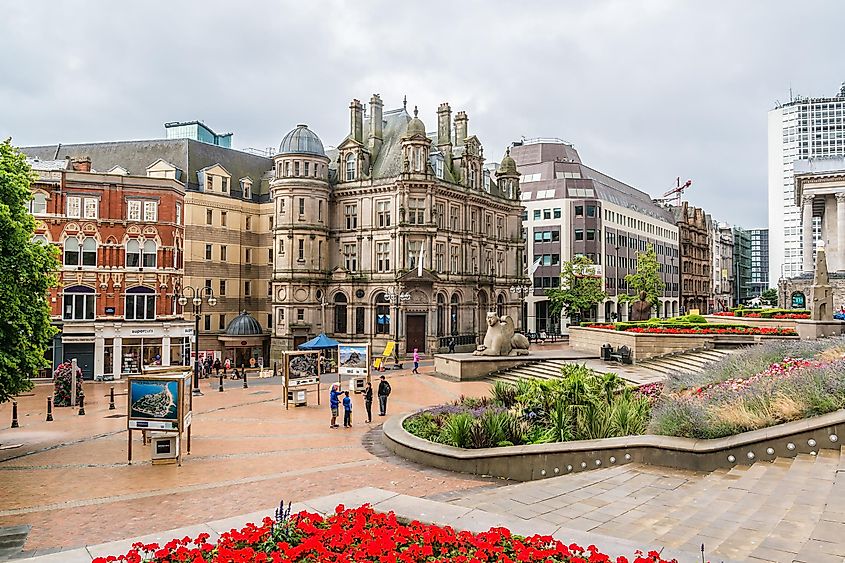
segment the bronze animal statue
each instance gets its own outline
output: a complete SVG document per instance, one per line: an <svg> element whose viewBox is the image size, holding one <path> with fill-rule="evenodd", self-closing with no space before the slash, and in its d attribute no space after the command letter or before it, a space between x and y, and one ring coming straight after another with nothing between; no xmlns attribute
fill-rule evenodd
<svg viewBox="0 0 845 563"><path fill-rule="evenodd" d="M484 343L478 346L473 355L480 356L515 356L528 354L529 342L525 335L515 333L514 322L509 315L500 316L495 312L488 312L486 319L488 328L484 337Z"/></svg>

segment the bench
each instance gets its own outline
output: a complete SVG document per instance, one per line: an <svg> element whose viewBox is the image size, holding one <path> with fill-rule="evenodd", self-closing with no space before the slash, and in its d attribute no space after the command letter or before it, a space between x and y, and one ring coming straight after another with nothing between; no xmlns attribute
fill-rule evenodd
<svg viewBox="0 0 845 563"><path fill-rule="evenodd" d="M606 344L603 348L603 353L602 358L606 361L615 361L624 364L633 364L631 349L625 345L622 346L615 350L610 346Z"/></svg>

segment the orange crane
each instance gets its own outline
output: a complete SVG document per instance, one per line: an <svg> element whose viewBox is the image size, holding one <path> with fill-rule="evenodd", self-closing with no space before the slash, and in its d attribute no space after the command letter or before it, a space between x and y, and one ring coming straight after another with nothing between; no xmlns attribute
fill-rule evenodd
<svg viewBox="0 0 845 563"><path fill-rule="evenodd" d="M669 201L674 200L674 205L680 205L682 195L687 188L690 188L693 182L689 178L685 183L681 184L679 176L676 181L676 187L674 187L665 193L656 201Z"/></svg>

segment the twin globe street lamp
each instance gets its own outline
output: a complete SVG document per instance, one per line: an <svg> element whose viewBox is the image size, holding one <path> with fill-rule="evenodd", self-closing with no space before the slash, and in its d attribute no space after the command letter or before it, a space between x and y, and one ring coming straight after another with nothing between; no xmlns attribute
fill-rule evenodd
<svg viewBox="0 0 845 563"><path fill-rule="evenodd" d="M199 326L203 301L207 302L210 307L214 307L217 303L217 299L214 295L211 287L205 286L198 289L190 286L187 286L182 288L177 301L180 306L184 308L190 300L193 307L193 311L195 319L194 336L194 371L193 388L192 392L194 396L202 395L199 385L199 370L200 366L199 357Z"/></svg>
<svg viewBox="0 0 845 563"><path fill-rule="evenodd" d="M393 303L395 311L395 340L394 357L395 365L398 365L399 333L399 319L400 315L399 311L400 305L410 300L411 296L410 293L401 291L401 286L399 293L395 293L391 290L384 294L385 300L389 303Z"/></svg>
<svg viewBox="0 0 845 563"><path fill-rule="evenodd" d="M532 289L532 282L526 279L527 280L522 280L510 286L510 294L520 297L520 332L524 333L526 332L525 321L525 297L529 294Z"/></svg>

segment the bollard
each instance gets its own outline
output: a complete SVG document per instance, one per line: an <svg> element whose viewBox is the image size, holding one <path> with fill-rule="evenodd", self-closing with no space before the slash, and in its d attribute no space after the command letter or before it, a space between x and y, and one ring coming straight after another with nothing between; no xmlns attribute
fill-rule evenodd
<svg viewBox="0 0 845 563"><path fill-rule="evenodd" d="M47 410L46 421L49 422L55 420L53 419L52 408L52 397L47 397Z"/></svg>
<svg viewBox="0 0 845 563"><path fill-rule="evenodd" d="M243 379L243 388L246 389L248 388L247 377L247 373L245 369L243 371L242 369Z"/></svg>
<svg viewBox="0 0 845 563"><path fill-rule="evenodd" d="M84 404L84 396L80 396L78 402L79 400L79 408L78 415L81 416L85 415Z"/></svg>
<svg viewBox="0 0 845 563"><path fill-rule="evenodd" d="M114 395L114 389L113 385L110 389L110 397L109 410L114 410L116 409Z"/></svg>
<svg viewBox="0 0 845 563"><path fill-rule="evenodd" d="M219 377L219 383L218 390L219 392L223 392L224 391L223 382L223 377L221 374Z"/></svg>
<svg viewBox="0 0 845 563"><path fill-rule="evenodd" d="M17 402L13 400L12 407L12 417L11 428L19 428L18 415L18 409Z"/></svg>

